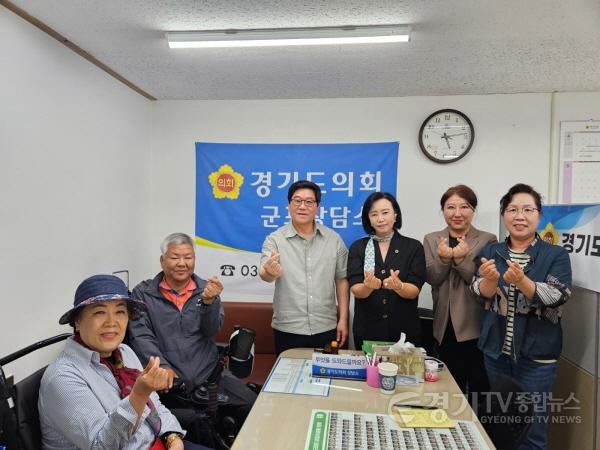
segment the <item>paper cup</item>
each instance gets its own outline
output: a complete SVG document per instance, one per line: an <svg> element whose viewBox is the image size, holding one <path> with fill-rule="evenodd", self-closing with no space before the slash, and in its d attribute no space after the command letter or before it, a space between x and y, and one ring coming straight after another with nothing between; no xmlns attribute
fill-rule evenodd
<svg viewBox="0 0 600 450"><path fill-rule="evenodd" d="M395 392L396 384L396 377L398 370L398 366L393 363L383 362L385 363L379 363L378 367L380 378L380 389L382 393L388 394L392 394Z"/></svg>

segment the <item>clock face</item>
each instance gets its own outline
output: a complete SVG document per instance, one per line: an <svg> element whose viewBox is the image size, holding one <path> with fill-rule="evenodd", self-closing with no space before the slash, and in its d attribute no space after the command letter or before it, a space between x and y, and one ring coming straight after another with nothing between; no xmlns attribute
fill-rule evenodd
<svg viewBox="0 0 600 450"><path fill-rule="evenodd" d="M473 126L468 117L459 111L451 109L444 109L435 112L428 117L422 124L419 134L419 144L422 151L427 157L435 162L442 163L448 163L456 161L464 157L471 148L474 140L474 131Z"/></svg>

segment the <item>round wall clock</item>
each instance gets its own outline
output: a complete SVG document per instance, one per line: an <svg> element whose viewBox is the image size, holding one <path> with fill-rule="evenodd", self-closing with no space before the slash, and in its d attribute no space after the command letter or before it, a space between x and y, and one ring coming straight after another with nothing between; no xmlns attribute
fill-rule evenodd
<svg viewBox="0 0 600 450"><path fill-rule="evenodd" d="M419 132L419 144L422 151L428 158L437 163L448 163L456 161L465 156L471 148L474 140L474 129L471 121L466 115L459 111L452 109L442 109L431 114L423 123Z"/></svg>

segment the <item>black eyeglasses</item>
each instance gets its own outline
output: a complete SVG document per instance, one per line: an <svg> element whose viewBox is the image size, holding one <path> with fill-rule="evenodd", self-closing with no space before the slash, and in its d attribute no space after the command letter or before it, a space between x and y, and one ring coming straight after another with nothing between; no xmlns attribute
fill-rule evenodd
<svg viewBox="0 0 600 450"><path fill-rule="evenodd" d="M293 205L298 207L299 206L303 204L307 207L312 207L316 205L317 204L316 200L308 199L292 198L290 202Z"/></svg>

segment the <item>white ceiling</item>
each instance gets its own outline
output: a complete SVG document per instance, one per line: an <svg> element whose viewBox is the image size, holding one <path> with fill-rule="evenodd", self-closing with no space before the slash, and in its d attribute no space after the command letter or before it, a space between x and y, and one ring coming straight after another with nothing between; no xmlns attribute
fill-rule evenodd
<svg viewBox="0 0 600 450"><path fill-rule="evenodd" d="M570 91L600 91L600 0L298 0L9 0L14 4L61 34L138 87L159 99L255 99L405 96ZM412 27L411 43L405 44L272 48L169 50L164 37L166 31L205 29L261 28L383 24L406 24Z"/></svg>

